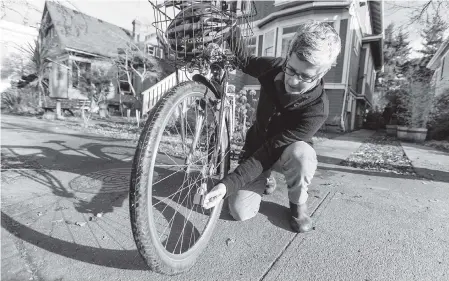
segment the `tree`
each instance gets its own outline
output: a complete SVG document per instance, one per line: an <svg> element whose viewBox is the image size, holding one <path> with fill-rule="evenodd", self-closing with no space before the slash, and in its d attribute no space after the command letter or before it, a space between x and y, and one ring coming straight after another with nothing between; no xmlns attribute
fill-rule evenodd
<svg viewBox="0 0 449 281"><path fill-rule="evenodd" d="M7 55L9 56L4 56L1 63L2 68L1 75L1 79L5 79L11 77L11 76L16 77L21 77L25 75L31 74L31 70L32 66L30 63L30 59L27 55L22 52L12 52Z"/></svg>
<svg viewBox="0 0 449 281"><path fill-rule="evenodd" d="M444 40L444 32L448 29L448 24L443 20L441 18L437 13L431 18L427 17L426 20L425 26L421 32L421 36L423 40L423 49L418 51L426 57L432 58L436 52L443 42Z"/></svg>
<svg viewBox="0 0 449 281"><path fill-rule="evenodd" d="M25 46L21 47L21 51L27 56L29 56L31 60L30 69L31 73L36 75L37 78L36 85L39 95L39 106L43 105L42 104L42 96L45 96L46 90L44 90L48 88L48 84L45 78L50 64L49 55L49 49L47 45L42 44L40 40L35 40L34 45L29 43Z"/></svg>
<svg viewBox="0 0 449 281"><path fill-rule="evenodd" d="M82 69L80 75L80 87L81 91L87 93L88 97L91 102L91 109L96 105L100 106L99 107L99 113L101 118L107 117L107 96L111 89L111 83L116 79L117 71L114 65L112 65L107 62L97 63L92 65L90 69Z"/></svg>
<svg viewBox="0 0 449 281"><path fill-rule="evenodd" d="M155 57L149 55L144 51L144 47L137 44L131 42L127 42L126 48L120 49L118 51L118 56L112 60L120 72L126 75L132 91L133 95L138 98L142 91L141 86L139 90L135 88L132 82L132 77L134 76L138 77L139 83L141 85L143 85L146 79L152 78L156 80L162 78L162 69L158 61Z"/></svg>
<svg viewBox="0 0 449 281"><path fill-rule="evenodd" d="M379 107L383 107L386 106L386 110L391 113L386 112L383 114L388 116L385 121L389 124L395 121L396 112L401 108L400 101L401 101L400 96L403 92L400 88L406 83L406 74L408 70L408 59L411 49L408 39L408 34L401 29L397 30L392 22L385 30L384 53L384 72L379 73L376 80L376 92L378 93Z"/></svg>
<svg viewBox="0 0 449 281"><path fill-rule="evenodd" d="M403 86L404 93L400 95L401 103L404 107L405 110L401 111L401 116L404 120L406 125L411 127L426 128L428 120L429 120L433 104L434 96L434 91L430 84L430 80L420 77L417 73L416 69L410 68L407 74L407 82Z"/></svg>
<svg viewBox="0 0 449 281"><path fill-rule="evenodd" d="M429 15L430 14L435 14L439 16L447 15L449 11L449 1L445 0L427 0L423 1L393 1L388 4L392 6L388 8L395 12L401 10L409 10L409 24L424 23Z"/></svg>
<svg viewBox="0 0 449 281"><path fill-rule="evenodd" d="M142 103L142 99L141 95L145 84L148 79L152 79L151 84L163 78L165 74L158 59L150 55L145 52L145 47L138 43L135 43L128 41L125 48L118 49L118 56L112 59L114 65L118 68L119 76L126 75L129 86L133 95L141 106ZM136 112L136 118L139 127L140 119L140 108L135 108ZM138 81L138 87L137 90L133 81ZM137 76L137 80L133 78Z"/></svg>

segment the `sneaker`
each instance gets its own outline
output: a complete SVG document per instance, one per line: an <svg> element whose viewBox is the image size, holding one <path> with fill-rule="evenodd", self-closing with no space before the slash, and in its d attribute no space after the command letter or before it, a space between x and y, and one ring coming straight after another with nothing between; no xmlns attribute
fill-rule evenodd
<svg viewBox="0 0 449 281"><path fill-rule="evenodd" d="M266 188L264 192L265 195L269 195L273 193L276 188L277 184L275 179L271 174L266 180Z"/></svg>

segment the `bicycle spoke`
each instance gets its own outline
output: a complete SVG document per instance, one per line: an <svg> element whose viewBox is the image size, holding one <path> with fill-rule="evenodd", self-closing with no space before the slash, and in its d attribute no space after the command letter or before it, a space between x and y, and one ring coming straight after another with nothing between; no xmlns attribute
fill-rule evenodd
<svg viewBox="0 0 449 281"><path fill-rule="evenodd" d="M184 202L185 198L181 203L180 205L179 202L180 198L181 200L181 194L179 193L178 205L175 211L175 214L174 214L169 222L169 225L172 224L174 219L176 215L176 213L179 209L181 205ZM200 175L199 175L194 183L188 185L191 186L195 183L199 181L197 180L199 176L202 176ZM167 227L164 230L162 235L161 236L164 234ZM168 236L170 236L171 230L170 231ZM189 193L191 189L192 188L189 188Z"/></svg>
<svg viewBox="0 0 449 281"><path fill-rule="evenodd" d="M181 192L187 188L190 188L191 184L188 185L180 189L171 195L165 198L163 199L165 200L159 200L161 201L153 205L153 207L160 203L164 202L166 200L171 198L169 197L172 197ZM198 182L198 180L192 183L193 184L194 184ZM181 184L183 185L185 182L185 181Z"/></svg>
<svg viewBox="0 0 449 281"><path fill-rule="evenodd" d="M177 173L182 171L183 170L178 170L176 171L162 179L155 183L152 184L155 185L161 182L171 176Z"/></svg>
<svg viewBox="0 0 449 281"><path fill-rule="evenodd" d="M176 194L177 194L186 188L188 188L186 187L184 188L178 190L178 191L162 200L161 200L155 204L153 204L153 208L154 207L160 203L164 202L166 200L170 199L172 197L176 196ZM183 186L186 181L186 175L188 174L184 174L183 182L182 182L181 186ZM170 204L166 204L166 205L162 211L161 212L161 217L163 217L163 215L162 215L165 210L169 205ZM156 224L159 220L159 217L156 221Z"/></svg>

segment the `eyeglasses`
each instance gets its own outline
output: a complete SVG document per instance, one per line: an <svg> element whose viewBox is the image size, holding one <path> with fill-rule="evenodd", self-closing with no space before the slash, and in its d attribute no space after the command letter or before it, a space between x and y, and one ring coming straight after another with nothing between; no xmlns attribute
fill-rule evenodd
<svg viewBox="0 0 449 281"><path fill-rule="evenodd" d="M297 72L293 69L287 66L287 63L285 63L282 68L284 72L285 73L290 76L295 76L301 81L306 83L310 83L316 80L321 74L321 73L313 77L305 77L300 74L296 73Z"/></svg>

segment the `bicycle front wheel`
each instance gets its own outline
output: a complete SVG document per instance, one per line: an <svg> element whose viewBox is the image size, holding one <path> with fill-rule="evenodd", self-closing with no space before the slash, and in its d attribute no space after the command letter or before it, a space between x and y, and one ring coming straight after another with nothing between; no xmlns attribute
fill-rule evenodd
<svg viewBox="0 0 449 281"><path fill-rule="evenodd" d="M198 257L207 245L221 212L223 202L212 209L206 210L195 200L199 193L210 190L229 170L230 153L229 134L226 125L222 126L222 134L218 138L219 125L223 123L218 120L219 112L216 99L211 91L204 85L196 82L185 82L175 87L161 99L152 110L141 135L134 158L130 186L130 215L133 234L138 249L142 257L153 271L171 275L185 271L192 267Z"/></svg>

